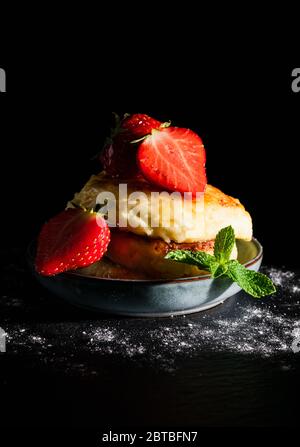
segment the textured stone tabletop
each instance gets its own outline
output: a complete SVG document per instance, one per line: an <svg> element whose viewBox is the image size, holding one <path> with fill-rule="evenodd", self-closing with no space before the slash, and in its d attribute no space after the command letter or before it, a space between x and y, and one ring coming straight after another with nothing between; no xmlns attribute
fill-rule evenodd
<svg viewBox="0 0 300 447"><path fill-rule="evenodd" d="M28 271L22 251L14 250L2 256L0 310L0 326L2 330L0 361L0 384L2 400L5 406L4 425L94 425L111 422L132 425L146 424L197 425L292 425L297 419L294 409L297 403L300 363L300 276L296 271L265 266L264 272L270 275L278 287L277 295L257 301L242 293L228 300L221 306L203 313L179 317L159 319L134 319L95 315L66 305L39 286Z"/></svg>

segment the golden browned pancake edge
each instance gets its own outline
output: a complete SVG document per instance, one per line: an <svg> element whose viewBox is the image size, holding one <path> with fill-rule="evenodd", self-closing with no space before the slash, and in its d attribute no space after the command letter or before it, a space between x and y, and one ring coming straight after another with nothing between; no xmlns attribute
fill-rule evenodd
<svg viewBox="0 0 300 447"><path fill-rule="evenodd" d="M213 255L214 248L214 241L210 241L180 244L176 243L167 243L161 240L148 238L135 235L131 233L114 230L111 235L111 241L106 256L113 262L131 270L144 274L152 278L172 278L196 276L202 274L207 273L195 266L179 263L165 259L166 254L173 250L181 250L202 251ZM235 245L232 255L232 259L237 259L237 250Z"/></svg>

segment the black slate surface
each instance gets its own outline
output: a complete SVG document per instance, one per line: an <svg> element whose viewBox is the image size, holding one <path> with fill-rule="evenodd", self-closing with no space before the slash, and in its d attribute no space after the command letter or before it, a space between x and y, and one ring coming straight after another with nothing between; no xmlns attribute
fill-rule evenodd
<svg viewBox="0 0 300 447"><path fill-rule="evenodd" d="M299 395L300 352L300 272L265 266L265 271L272 276L278 287L277 295L261 300L255 300L242 293L228 300L225 304L207 312L182 317L159 319L129 319L95 315L67 306L38 285L27 269L22 250L17 249L1 253L0 325L6 332L6 352L0 353L1 426L44 426L101 427L110 425L147 426L191 426L296 425L300 419L297 407Z"/></svg>

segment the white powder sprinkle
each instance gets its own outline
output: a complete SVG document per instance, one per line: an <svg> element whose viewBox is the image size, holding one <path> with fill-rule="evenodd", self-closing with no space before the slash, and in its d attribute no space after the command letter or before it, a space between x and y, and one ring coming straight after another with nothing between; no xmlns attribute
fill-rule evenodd
<svg viewBox="0 0 300 447"><path fill-rule="evenodd" d="M87 321L40 323L35 324L34 330L25 324L19 325L12 322L2 326L7 331L7 352L18 354L22 352L30 352L46 365L74 374L98 376L95 359L115 356L120 360L135 362L139 365L145 365L171 372L175 371L181 359L194 358L208 352L235 353L265 357L290 354L293 356L300 355L300 288L299 275L289 271L272 268L262 270L271 277L278 287L278 294L263 300L255 300L242 294L209 312L166 319L127 319L106 319ZM9 297L0 299L0 309L9 305ZM282 365L282 371L287 370L291 365Z"/></svg>
<svg viewBox="0 0 300 447"><path fill-rule="evenodd" d="M274 268L270 268L268 269L267 270L268 274L274 283L278 286L282 286L286 288L290 291L293 289L294 285L290 283L292 282L292 281L295 277L295 273L290 271L286 271L281 269Z"/></svg>

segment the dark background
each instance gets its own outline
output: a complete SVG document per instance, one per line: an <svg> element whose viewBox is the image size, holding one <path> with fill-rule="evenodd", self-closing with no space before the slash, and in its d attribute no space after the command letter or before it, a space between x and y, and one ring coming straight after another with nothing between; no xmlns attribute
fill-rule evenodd
<svg viewBox="0 0 300 447"><path fill-rule="evenodd" d="M111 112L143 112L162 120L171 120L175 125L190 127L202 136L207 150L207 168L209 182L241 200L253 217L255 235L265 247L264 264L299 268L298 216L299 178L298 153L300 145L300 93L296 94L291 91L291 71L300 64L298 59L285 62L278 57L268 61L265 53L260 60L255 53L242 60L239 53L234 63L227 59L206 63L198 55L173 60L165 54L159 62L152 56L154 51L152 47L139 64L129 61L127 53L113 65L107 62L100 50L92 56L100 62L93 65L79 58L71 62L66 51L65 61L41 61L39 56L35 61L10 62L0 59L0 66L7 71L7 94L0 94L1 219L2 229L1 244L8 261L2 257L9 296L20 296L26 305L26 313L21 309L8 309L4 317L15 323L25 322L31 329L42 322L49 324L50 330L54 322L86 323L89 317L97 325L97 316L89 316L58 304L52 296L44 302L44 293L26 273L6 269L35 236L44 221L62 209L70 198L99 167L92 158L100 149L111 125ZM36 352L27 355L20 349L16 356L12 355L3 360L2 374L9 381L4 396L8 426L15 415L14 424L28 426L34 413L36 425L51 424L53 417L57 424L77 426L83 418L85 424L149 423L183 421L184 425L197 424L197 414L203 417L202 425L234 425L235 417L240 418L238 425L244 424L242 410L250 406L247 425L297 425L298 403L296 392L299 381L299 366L295 366L286 377L278 370L277 359L260 359L227 353L215 354L209 352L191 361L182 360L184 366L174 378L153 372L147 363L142 369L120 364L120 358L106 360L90 358L104 373L94 382L84 378L76 381L65 372L61 375L54 375L38 362ZM241 309L233 300L215 311L233 314ZM183 401L182 412L175 417L177 396ZM135 320L128 323L130 331L135 331ZM259 406L250 402L259 396ZM153 320L153 327L162 323Z"/></svg>
<svg viewBox="0 0 300 447"><path fill-rule="evenodd" d="M171 120L174 125L189 127L197 132L203 138L207 151L207 169L209 182L241 200L253 217L255 236L263 243L265 250L265 262L269 264L297 266L298 224L298 153L300 145L299 114L300 95L291 91L291 71L298 65L263 63L258 60L253 64L211 67L205 71L200 68L175 76L170 67L152 77L139 72L133 77L120 76L119 72L107 68L86 66L75 71L72 65L60 64L58 70L49 65L13 65L2 63L7 72L7 93L0 96L1 120L0 124L2 213L6 217L1 221L6 227L3 245L25 245L34 237L45 220L62 209L74 192L79 190L92 173L99 171L100 167L92 158L101 148L111 126L111 112L145 112L161 120Z"/></svg>

